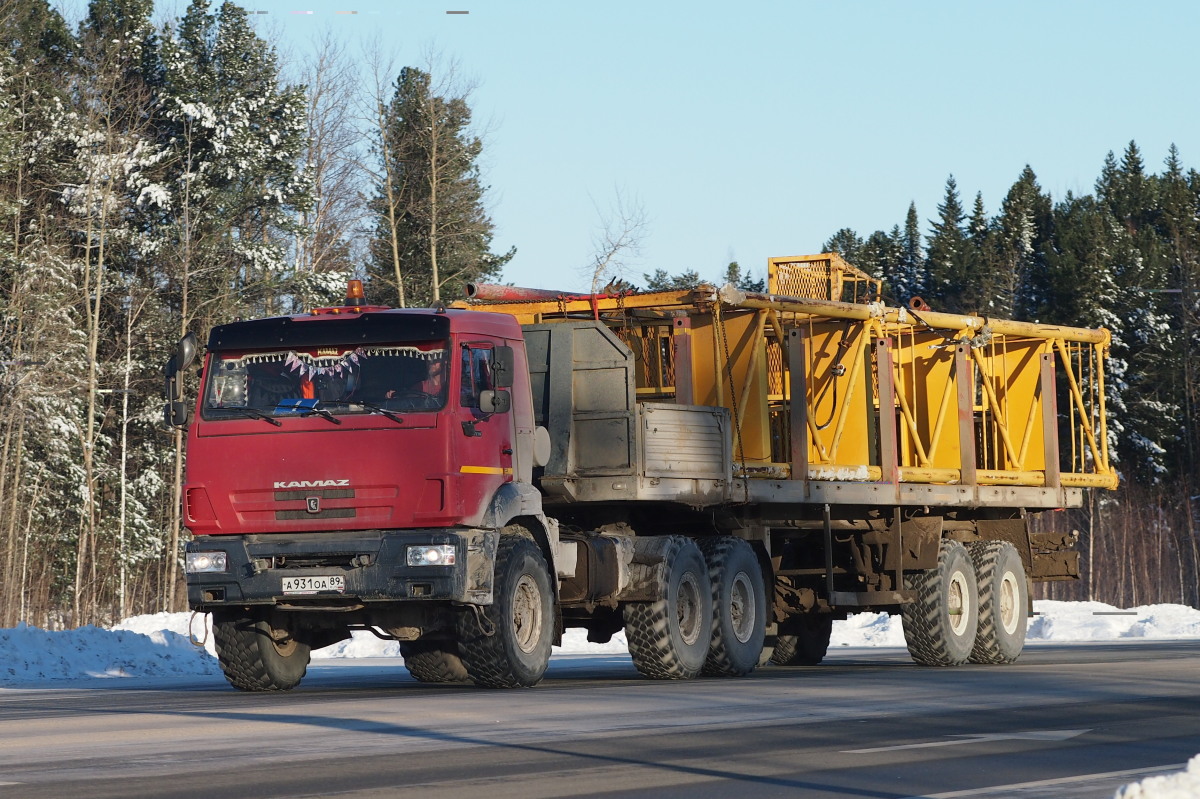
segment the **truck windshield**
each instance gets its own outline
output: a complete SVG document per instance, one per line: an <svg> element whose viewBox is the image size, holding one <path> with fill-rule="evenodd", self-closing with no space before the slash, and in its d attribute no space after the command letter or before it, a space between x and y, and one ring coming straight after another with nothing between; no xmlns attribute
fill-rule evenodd
<svg viewBox="0 0 1200 799"><path fill-rule="evenodd" d="M214 352L208 370L203 416L208 419L245 418L247 408L270 417L302 415L322 411L334 414L373 413L382 411L431 412L444 407L447 394L446 341L422 342L383 345Z"/></svg>

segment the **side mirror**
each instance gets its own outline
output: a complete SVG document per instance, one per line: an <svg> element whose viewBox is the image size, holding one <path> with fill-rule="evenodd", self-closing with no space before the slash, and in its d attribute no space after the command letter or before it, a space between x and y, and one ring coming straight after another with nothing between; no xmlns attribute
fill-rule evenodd
<svg viewBox="0 0 1200 799"><path fill-rule="evenodd" d="M171 427L186 427L190 421L191 411L187 404L181 401L171 401L166 404L164 410L164 420L166 424Z"/></svg>
<svg viewBox="0 0 1200 799"><path fill-rule="evenodd" d="M496 346L493 352L493 385L498 388L510 388L514 382L515 359L512 347L508 346Z"/></svg>
<svg viewBox="0 0 1200 799"><path fill-rule="evenodd" d="M195 360L198 348L195 334L190 332L180 340L175 353L164 366L163 371L165 379L164 388L164 395L167 402L164 411L164 421L168 426L181 427L186 426L190 420L190 411L183 399L183 389L180 376Z"/></svg>
<svg viewBox="0 0 1200 799"><path fill-rule="evenodd" d="M484 390L480 392L480 397L479 401L480 409L483 413L504 413L509 411L511 407L511 395L508 391L500 390Z"/></svg>
<svg viewBox="0 0 1200 799"><path fill-rule="evenodd" d="M180 341L177 346L175 358L179 371L184 371L188 369L194 361L196 357L198 349L197 336L193 333L189 331Z"/></svg>

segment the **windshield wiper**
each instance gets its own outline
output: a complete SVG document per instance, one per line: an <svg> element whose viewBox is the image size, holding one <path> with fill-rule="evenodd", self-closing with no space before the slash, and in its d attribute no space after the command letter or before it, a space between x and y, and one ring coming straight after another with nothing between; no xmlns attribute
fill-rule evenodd
<svg viewBox="0 0 1200 799"><path fill-rule="evenodd" d="M236 411L249 418L261 419L275 426L282 426L281 422L269 415L255 408L246 406L225 406L212 409L218 411Z"/></svg>
<svg viewBox="0 0 1200 799"><path fill-rule="evenodd" d="M349 406L357 405L377 413L381 414L398 423L403 423L403 418L396 414L380 406L370 402L359 400L350 401L344 400L335 400L333 401L322 401L326 403L324 404L350 407Z"/></svg>
<svg viewBox="0 0 1200 799"><path fill-rule="evenodd" d="M343 422L326 409L313 407L315 408L308 409L298 414L300 417L307 417L313 415L317 415L327 419L333 423L339 425Z"/></svg>

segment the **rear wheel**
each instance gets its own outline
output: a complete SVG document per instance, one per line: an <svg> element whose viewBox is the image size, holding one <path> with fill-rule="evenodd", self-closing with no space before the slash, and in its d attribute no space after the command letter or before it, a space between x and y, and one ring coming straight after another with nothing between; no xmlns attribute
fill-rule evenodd
<svg viewBox="0 0 1200 799"><path fill-rule="evenodd" d="M1026 635L1028 608L1028 585L1020 555L1011 543L1003 541L989 541L970 544L969 550L977 575L979 603L979 625L970 659L974 663L999 664L1014 662L1022 652Z"/></svg>
<svg viewBox="0 0 1200 799"><path fill-rule="evenodd" d="M804 613L791 616L780 623L773 654L769 663L785 666L808 666L820 664L827 652L832 632L833 616L829 614Z"/></svg>
<svg viewBox="0 0 1200 799"><path fill-rule="evenodd" d="M906 583L917 594L913 602L902 607L902 626L911 657L919 664L931 666L961 665L969 660L975 641L978 624L978 591L975 570L966 548L959 541L943 540L940 546L937 568L907 576Z"/></svg>
<svg viewBox="0 0 1200 799"><path fill-rule="evenodd" d="M756 667L763 648L767 610L762 570L755 551L743 540L731 536L700 540L699 545L708 567L708 576L711 583L714 618L709 651L702 672L711 676L744 676Z"/></svg>
<svg viewBox="0 0 1200 799"><path fill-rule="evenodd" d="M666 570L666 596L655 602L629 602L624 609L626 635L630 652L635 666L642 674L653 679L690 679L699 675L709 654L713 623L712 590L703 556L693 540L680 536L672 536L664 555Z"/></svg>
<svg viewBox="0 0 1200 799"><path fill-rule="evenodd" d="M530 539L518 534L507 533L501 536L496 559L493 604L482 608L468 608L459 615L459 657L469 676L477 685L495 688L528 687L540 681L548 665L551 652L554 620L552 591L546 562L538 546Z"/></svg>
<svg viewBox="0 0 1200 799"><path fill-rule="evenodd" d="M456 642L441 640L420 640L400 643L400 649L406 668L414 679L426 683L448 683L469 681L471 678L458 654L458 648Z"/></svg>
<svg viewBox="0 0 1200 799"><path fill-rule="evenodd" d="M214 640L220 665L228 681L239 690L256 692L289 690L298 684L305 674L310 658L310 645L290 635L284 630L273 628L268 619L242 615L214 614Z"/></svg>

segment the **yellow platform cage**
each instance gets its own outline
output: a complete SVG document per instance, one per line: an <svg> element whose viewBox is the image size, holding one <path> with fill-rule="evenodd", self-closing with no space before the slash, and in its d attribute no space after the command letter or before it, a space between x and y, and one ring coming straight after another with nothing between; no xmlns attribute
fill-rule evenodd
<svg viewBox="0 0 1200 799"><path fill-rule="evenodd" d="M535 293L537 298L455 305L512 314L524 323L588 317L604 321L635 352L639 399L729 407L733 421L736 470L746 478L987 486L1116 487L1117 477L1109 462L1104 369L1110 338L1106 330L1068 327L886 306L880 299L880 282L831 253L768 259L767 292L757 293L703 285L684 290L583 295Z"/></svg>

